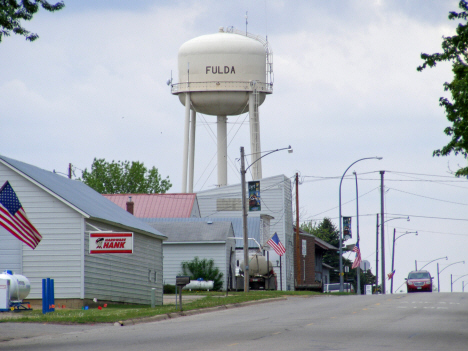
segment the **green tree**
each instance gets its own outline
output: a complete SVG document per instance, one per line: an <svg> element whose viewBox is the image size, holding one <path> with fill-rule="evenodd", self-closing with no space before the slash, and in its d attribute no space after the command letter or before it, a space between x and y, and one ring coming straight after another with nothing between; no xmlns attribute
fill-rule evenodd
<svg viewBox="0 0 468 351"><path fill-rule="evenodd" d="M19 1L15 0L0 0L0 43L2 40L3 36L8 36L12 33L24 36L26 40L33 41L39 37L36 33L31 33L22 26L21 22L22 20L27 21L31 20L38 11L40 7L50 12L61 10L65 6L63 1L51 5L47 0L23 0Z"/></svg>
<svg viewBox="0 0 468 351"><path fill-rule="evenodd" d="M462 0L459 3L460 12L449 12L448 20L461 20L456 29L456 35L449 37L443 37L442 44L443 53L428 54L422 53L421 58L425 62L416 69L421 71L428 67L435 67L437 63L446 61L451 63L454 77L451 83L445 82L443 86L445 91L449 91L451 95L451 99L442 96L439 100L440 106L444 107L446 116L451 123L443 132L452 138L447 145L433 152L433 156L449 156L452 152L456 155L461 154L466 160L468 156L468 46L468 27L467 23L468 15L468 1ZM462 167L456 171L455 176L468 176L468 167Z"/></svg>
<svg viewBox="0 0 468 351"><path fill-rule="evenodd" d="M329 218L325 218L319 223L304 223L301 225L301 229L321 239L338 248L339 248L339 231L333 223ZM338 251L328 250L323 257L323 262L337 269L339 268L339 255ZM332 271L330 273L330 281L333 282L339 281L339 272ZM347 265L351 266L352 262L343 257L343 265Z"/></svg>
<svg viewBox="0 0 468 351"><path fill-rule="evenodd" d="M202 278L206 281L214 281L214 286L213 290L220 290L223 284L222 277L223 279L223 273L220 272L218 267L214 266L214 259L204 259L200 260L197 256L191 261L185 261L181 263L182 271L182 275L190 276L190 280L197 280L198 278Z"/></svg>
<svg viewBox="0 0 468 351"><path fill-rule="evenodd" d="M85 169L80 180L101 194L116 194L139 193L141 194L166 193L172 186L168 176L164 180L159 173L157 168L154 167L148 170L142 162L117 161L107 162L103 159L97 159L95 158L91 167L91 171Z"/></svg>

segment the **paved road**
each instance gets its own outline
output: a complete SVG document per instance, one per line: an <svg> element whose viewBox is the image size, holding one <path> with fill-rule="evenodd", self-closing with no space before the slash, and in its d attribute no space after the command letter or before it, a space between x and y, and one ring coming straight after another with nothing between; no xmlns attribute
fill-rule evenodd
<svg viewBox="0 0 468 351"><path fill-rule="evenodd" d="M243 351L267 349L272 350L438 350L468 350L468 302L463 293L419 293L409 294L369 296L293 297L286 300L270 303L131 326L118 327L106 325L80 327L72 326L67 330L66 326L43 325L43 336L0 342L0 350L113 350L222 350ZM9 328L28 330L30 324L0 324L0 334Z"/></svg>

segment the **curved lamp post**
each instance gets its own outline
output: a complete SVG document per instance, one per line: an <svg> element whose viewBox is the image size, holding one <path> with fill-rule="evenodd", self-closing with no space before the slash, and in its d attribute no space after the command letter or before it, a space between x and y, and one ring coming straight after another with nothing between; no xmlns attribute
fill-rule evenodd
<svg viewBox="0 0 468 351"><path fill-rule="evenodd" d="M437 264L437 270L438 286L438 292L440 292L440 286L439 277L440 273L441 273L446 269L451 266L458 263L462 263L465 264L465 261L459 261L454 263L453 263L447 266L440 271L439 270L439 264Z"/></svg>
<svg viewBox="0 0 468 351"><path fill-rule="evenodd" d="M451 282L451 292L453 292L453 284L457 281L463 277L468 275L468 274L464 274L466 275L463 275L458 278L454 281Z"/></svg>
<svg viewBox="0 0 468 351"><path fill-rule="evenodd" d="M247 168L245 168L244 153L244 147L240 147L241 165L241 171L240 169L241 177L242 196L243 230L243 239L244 261L244 292L249 292L249 264L248 257L249 259L248 250L248 239L247 218L246 199L245 176L247 171L251 166L264 157L272 153L283 150L288 150L289 154L290 153L294 152L290 145L289 147L285 148L278 149L270 151L260 157L254 162L250 164Z"/></svg>
<svg viewBox="0 0 468 351"><path fill-rule="evenodd" d="M444 259L448 260L448 256L446 256L444 257L438 258L431 261L426 264L421 268L419 270L421 270L429 264L435 261L439 260ZM417 266L417 260L416 262L416 268ZM417 270L419 269L415 269Z"/></svg>
<svg viewBox="0 0 468 351"><path fill-rule="evenodd" d="M394 271L394 266L395 248L395 242L401 237L410 234L416 234L417 237L418 233L419 232L407 232L395 238L396 230L394 227L393 243L392 256L392 274ZM391 284L391 294L393 294L393 277L392 275ZM409 221L409 216L408 219Z"/></svg>
<svg viewBox="0 0 468 351"><path fill-rule="evenodd" d="M405 219L410 222L410 217L408 216L406 217L394 217L384 221L383 223L377 225L376 238L376 290L378 286L379 270L379 244L378 246L379 240L379 227L388 222L394 220L401 219ZM385 281L385 268L383 263L382 265L382 289ZM382 242L382 257L383 259L384 246L384 242ZM378 221L378 213L377 215L377 223ZM386 291L382 291L383 294ZM392 270L393 272L393 267Z"/></svg>
<svg viewBox="0 0 468 351"><path fill-rule="evenodd" d="M340 278L340 292L343 292L344 279L343 276L343 261L342 256L343 252L342 243L342 226L341 205L341 188L343 179L347 171L356 163L364 160L371 159L377 159L381 161L382 157L369 157L365 158L359 159L355 161L346 169L341 178L339 188L339 247L339 266L340 272L339 270Z"/></svg>

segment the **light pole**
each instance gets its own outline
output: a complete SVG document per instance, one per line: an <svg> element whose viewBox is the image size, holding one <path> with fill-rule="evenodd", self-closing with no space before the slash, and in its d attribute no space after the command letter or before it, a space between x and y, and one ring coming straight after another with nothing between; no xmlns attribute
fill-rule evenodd
<svg viewBox="0 0 468 351"><path fill-rule="evenodd" d="M455 280L451 282L451 292L453 292L453 284L457 281L463 277L468 275L468 274L466 274L461 276Z"/></svg>
<svg viewBox="0 0 468 351"><path fill-rule="evenodd" d="M356 244L359 250L359 239L360 241L359 234L359 214L358 197L359 199L358 192L358 187L357 174L354 170L353 174L355 175L356 187L356 208L357 214L356 218L357 232L357 239ZM359 265L356 269L356 275L357 275L356 279L357 289L356 291L357 295L361 295L360 276L360 267Z"/></svg>
<svg viewBox="0 0 468 351"><path fill-rule="evenodd" d="M385 223L393 220L402 219L407 219L405 220L410 221L410 216L404 217L395 217L384 221L383 223L379 224L379 215L377 214L376 236L376 280L375 278L376 284L376 294L378 290L379 266L379 227ZM383 288L384 286L385 278L384 265L382 265L382 293L385 294L385 292ZM382 240L384 239L382 236ZM384 243L382 243L383 247Z"/></svg>
<svg viewBox="0 0 468 351"><path fill-rule="evenodd" d="M465 261L459 261L454 263L453 263L447 266L440 271L439 270L439 263L437 263L437 270L438 286L438 291L440 294L440 286L439 277L440 273L441 273L447 268L452 265L459 263L461 263L465 264Z"/></svg>
<svg viewBox="0 0 468 351"><path fill-rule="evenodd" d="M444 259L448 260L448 256L446 256L444 257L438 258L431 261L426 264L421 268L418 270L421 270L429 264L435 261L439 260ZM417 260L416 262L416 267L417 265Z"/></svg>
<svg viewBox="0 0 468 351"><path fill-rule="evenodd" d="M407 232L395 238L396 230L394 227L393 241L392 258L392 274L394 271L394 266L395 248L395 242L401 237L405 235L412 234L416 233L414 234L418 235L417 231L415 232ZM391 284L391 294L393 294L393 277L392 275Z"/></svg>
<svg viewBox="0 0 468 351"><path fill-rule="evenodd" d="M246 189L245 182L246 184L245 176L247 171L251 166L264 157L272 153L283 150L287 150L291 154L293 150L289 144L289 147L285 148L278 149L270 151L258 158L245 169L244 154L244 147L242 146L240 147L241 167L240 173L241 173L242 201L242 205L243 233L243 239L244 261L244 292L248 293L249 289L249 272L248 239L247 218L246 195Z"/></svg>
<svg viewBox="0 0 468 351"><path fill-rule="evenodd" d="M381 161L382 157L368 157L366 158L362 158L355 161L346 169L341 178L339 188L339 247L339 252L340 258L339 256L340 282L340 292L343 292L343 285L344 281L343 276L343 263L342 256L343 252L342 243L342 225L341 204L341 188L343 179L347 171L356 163L363 160L372 159L377 159Z"/></svg>

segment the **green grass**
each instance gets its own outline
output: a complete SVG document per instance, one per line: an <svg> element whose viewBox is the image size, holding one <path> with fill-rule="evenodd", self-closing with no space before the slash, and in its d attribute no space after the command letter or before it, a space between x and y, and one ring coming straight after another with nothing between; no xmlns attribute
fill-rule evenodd
<svg viewBox="0 0 468 351"><path fill-rule="evenodd" d="M64 310L58 309L54 312L42 314L42 310L25 311L16 313L11 319L4 315L0 322L27 322L50 323L75 324L111 323L128 320L154 316L171 313L178 312L175 305L156 306L154 309L147 305L134 305L108 304L108 307L101 310L97 308L91 308L87 310ZM184 292L182 296L183 306L184 311L207 308L250 301L296 295L309 296L319 296L323 294L315 292L299 291L250 291L249 293L239 292L230 292L226 298L225 292ZM200 299L188 302L184 302L184 295L201 295L206 296Z"/></svg>

